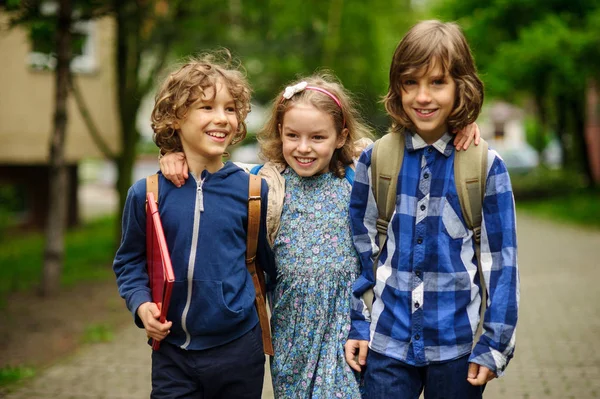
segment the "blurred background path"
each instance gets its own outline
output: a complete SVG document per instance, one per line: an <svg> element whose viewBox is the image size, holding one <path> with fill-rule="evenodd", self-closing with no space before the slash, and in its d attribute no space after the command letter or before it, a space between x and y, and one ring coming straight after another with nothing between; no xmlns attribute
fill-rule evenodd
<svg viewBox="0 0 600 399"><path fill-rule="evenodd" d="M600 280L600 232L565 226L519 214L518 218L519 258L521 284L521 310L518 328L516 355L503 378L493 381L486 390L486 399L513 398L533 399L544 398L595 398L600 396L600 306L600 291L597 285ZM6 399L86 398L105 399L148 398L150 390L150 349L144 342L144 334L131 324L117 333L112 343L101 343L85 346L76 354L49 368L14 392L5 395ZM273 398L270 382L267 376L263 398Z"/></svg>

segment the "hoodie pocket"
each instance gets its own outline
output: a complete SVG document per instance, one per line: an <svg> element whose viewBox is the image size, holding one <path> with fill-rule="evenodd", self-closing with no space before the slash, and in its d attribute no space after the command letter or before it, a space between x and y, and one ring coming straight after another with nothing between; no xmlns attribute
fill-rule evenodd
<svg viewBox="0 0 600 399"><path fill-rule="evenodd" d="M183 326L184 322L187 330L191 335L208 335L217 334L229 330L241 321L245 317L245 313L241 303L239 309L233 309L226 305L224 299L222 281L193 280L191 290L188 296L189 289L188 282L176 282L173 288L172 299L172 304L176 303L179 316L177 320L173 320L175 326Z"/></svg>

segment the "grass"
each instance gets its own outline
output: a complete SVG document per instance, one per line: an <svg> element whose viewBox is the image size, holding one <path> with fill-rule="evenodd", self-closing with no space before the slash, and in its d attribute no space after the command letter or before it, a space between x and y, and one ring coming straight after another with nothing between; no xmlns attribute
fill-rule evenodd
<svg viewBox="0 0 600 399"><path fill-rule="evenodd" d="M65 260L61 280L62 287L72 286L80 282L114 278L110 265L114 257L116 241L115 235L117 231L114 217L104 217L68 231L65 238ZM39 286L41 281L43 260L44 240L43 231L16 235L6 234L0 245L0 309L9 294L13 292L33 289Z"/></svg>
<svg viewBox="0 0 600 399"><path fill-rule="evenodd" d="M600 190L576 190L564 196L528 201L517 201L517 208L541 217L567 223L589 227L595 229L600 229Z"/></svg>
<svg viewBox="0 0 600 399"><path fill-rule="evenodd" d="M93 324L86 327L82 337L82 343L93 343L110 342L114 339L114 334L113 327L107 324Z"/></svg>
<svg viewBox="0 0 600 399"><path fill-rule="evenodd" d="M5 367L0 369L0 386L5 386L12 383L31 377L35 375L35 369L28 367Z"/></svg>

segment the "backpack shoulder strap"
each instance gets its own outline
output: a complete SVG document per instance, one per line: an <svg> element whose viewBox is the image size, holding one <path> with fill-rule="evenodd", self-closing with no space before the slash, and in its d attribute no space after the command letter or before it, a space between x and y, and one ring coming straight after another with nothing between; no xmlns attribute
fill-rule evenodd
<svg viewBox="0 0 600 399"><path fill-rule="evenodd" d="M397 133L388 133L375 142L372 152L371 165L371 172L373 191L378 209L379 219L378 217L377 228L379 233L387 234L387 227L395 209L396 198L397 194L397 180L403 160L405 143L405 136L403 132Z"/></svg>
<svg viewBox="0 0 600 399"><path fill-rule="evenodd" d="M487 305L487 293L483 271L481 265L481 246L482 204L486 189L487 173L488 144L485 140L481 139L479 146L472 145L466 150L455 153L454 169L455 183L462 213L468 228L473 231L478 272L482 290L482 305L480 308L480 321L478 325L474 342L477 342L482 332L484 316Z"/></svg>
<svg viewBox="0 0 600 399"><path fill-rule="evenodd" d="M403 132L392 132L385 135L375 142L372 150L371 163L371 177L373 192L376 202L378 210L378 218L376 223L376 227L378 232L378 239L379 251L373 263L373 275L376 284L376 274L379 257L387 240L387 229L395 209L397 193L397 182L399 173L402 165L405 145L405 136ZM374 299L374 293L372 289L368 289L363 295L364 302L371 313Z"/></svg>
<svg viewBox="0 0 600 399"><path fill-rule="evenodd" d="M146 193L153 193L156 204L158 204L158 174L154 174L149 176L146 178Z"/></svg>
<svg viewBox="0 0 600 399"><path fill-rule="evenodd" d="M255 166L250 169L250 174L255 175L257 175L260 170L261 170L264 165L262 164L260 164Z"/></svg>
<svg viewBox="0 0 600 399"><path fill-rule="evenodd" d="M256 294L255 303L262 332L262 336L263 346L265 354L274 355L271 337L268 315L266 307L266 289L264 275L261 267L256 262L256 256L261 215L261 177L250 174L249 179L248 212L246 262L248 270L252 278Z"/></svg>
<svg viewBox="0 0 600 399"><path fill-rule="evenodd" d="M472 145L466 150L455 153L454 172L457 191L462 212L468 228L473 230L476 243L479 245L481 234L482 212L482 204L486 186L487 174L488 143L483 138L478 146Z"/></svg>
<svg viewBox="0 0 600 399"><path fill-rule="evenodd" d="M355 176L355 171L351 166L347 165L345 168L345 178L351 186L353 184Z"/></svg>

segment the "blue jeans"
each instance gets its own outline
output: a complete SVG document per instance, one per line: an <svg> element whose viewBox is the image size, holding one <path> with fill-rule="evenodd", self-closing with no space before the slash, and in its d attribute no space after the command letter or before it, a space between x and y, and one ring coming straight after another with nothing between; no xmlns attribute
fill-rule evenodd
<svg viewBox="0 0 600 399"><path fill-rule="evenodd" d="M260 325L258 323L253 329L241 337L224 345L204 350L184 350L176 346L166 343L162 343L159 350L152 353L152 399L260 399L262 394L265 356L264 357Z"/></svg>
<svg viewBox="0 0 600 399"><path fill-rule="evenodd" d="M420 367L411 366L397 360L370 350L367 357L367 364L364 376L365 399L418 399L424 388L424 399L481 399L485 386L473 386L467 381L468 365L468 355L451 361Z"/></svg>

